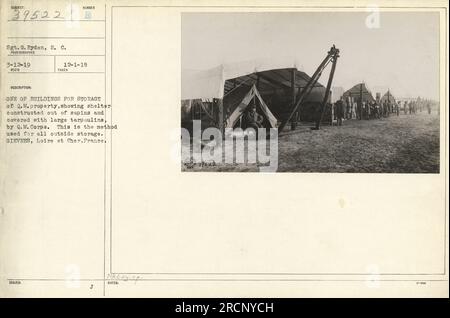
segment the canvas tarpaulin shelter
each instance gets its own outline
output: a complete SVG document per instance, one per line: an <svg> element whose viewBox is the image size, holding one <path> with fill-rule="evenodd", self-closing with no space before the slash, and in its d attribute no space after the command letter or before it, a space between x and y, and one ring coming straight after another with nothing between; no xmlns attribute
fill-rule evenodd
<svg viewBox="0 0 450 318"><path fill-rule="evenodd" d="M249 90L244 87L235 90L229 94L224 98L224 106L229 110L230 114L227 119L226 124L226 128L234 128L234 127L241 116L242 116L249 105L254 98L257 98L259 103L260 104L256 103L258 112L262 113L269 126L273 128L277 127L277 120L268 107L262 98L255 85L253 85Z"/></svg>
<svg viewBox="0 0 450 318"><path fill-rule="evenodd" d="M256 73L261 74L258 90L263 94L264 90L276 88L290 88L291 84L291 70L295 70L295 85L297 88L305 86L310 79L308 75L297 67L298 63L295 59L289 58L283 58L276 61L273 59L269 60L255 60L237 63L223 64L211 69L205 70L196 70L182 69L181 100L192 99L223 98L226 93L233 89L234 85L240 85L244 84L250 87L256 82L257 78ZM316 87L324 87L320 84L316 83Z"/></svg>
<svg viewBox="0 0 450 318"><path fill-rule="evenodd" d="M375 101L375 100L370 91L365 83L359 83L354 86L350 89L345 92L344 91L343 98L347 100L347 97L352 97L354 101L358 101L362 95L362 101L365 102L371 102Z"/></svg>
<svg viewBox="0 0 450 318"><path fill-rule="evenodd" d="M311 79L309 75L297 68L298 63L293 59L281 59L277 61L271 59L270 61L264 60L256 60L238 63L226 64L207 70L182 70L181 100L194 99L224 99L236 89L245 88L249 91L254 85L265 103L276 118L281 121L288 117L293 106L295 99L306 86ZM325 93L325 87L318 82L316 82L307 98L305 98L299 111L300 115L308 121L312 119L318 106L323 100ZM230 113L224 104L223 114Z"/></svg>
<svg viewBox="0 0 450 318"><path fill-rule="evenodd" d="M262 97L271 111L278 120L283 121L289 114L294 103L294 96L297 97L300 92L305 88L310 78L307 74L294 68L285 68L283 69L274 69L250 74L227 80L225 83L224 92L225 97L236 89L243 87L251 88L254 84ZM313 114L323 100L325 93L325 88L321 84L317 82L312 89L310 93L304 100L300 109L300 117L309 122L314 116Z"/></svg>
<svg viewBox="0 0 450 318"><path fill-rule="evenodd" d="M383 97L381 99L381 103L384 103L385 101L392 104L393 103L397 102L396 101L395 97L393 96L389 90L383 95Z"/></svg>

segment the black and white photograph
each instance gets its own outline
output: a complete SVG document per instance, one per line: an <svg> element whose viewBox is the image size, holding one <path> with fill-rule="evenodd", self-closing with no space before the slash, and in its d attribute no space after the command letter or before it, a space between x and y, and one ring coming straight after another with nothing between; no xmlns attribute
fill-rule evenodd
<svg viewBox="0 0 450 318"><path fill-rule="evenodd" d="M294 12L182 13L181 92L182 171L256 172L260 171L287 172L408 173L440 173L439 28L439 15L435 12L397 12L381 11L374 7L361 12Z"/></svg>
<svg viewBox="0 0 450 318"><path fill-rule="evenodd" d="M0 298L47 297L78 298L173 298L162 304L164 313L195 313L203 317L221 313L284 313L288 307L274 300L293 300L293 310L304 313L302 298L449 298L448 103L448 1L320 0L0 0L0 36L2 64L0 74ZM153 318L156 307L147 306Z"/></svg>

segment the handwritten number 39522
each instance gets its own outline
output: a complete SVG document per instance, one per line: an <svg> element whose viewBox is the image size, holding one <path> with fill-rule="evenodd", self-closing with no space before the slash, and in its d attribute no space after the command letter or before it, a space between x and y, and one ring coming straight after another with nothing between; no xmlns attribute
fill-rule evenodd
<svg viewBox="0 0 450 318"><path fill-rule="evenodd" d="M61 12L56 10L50 13L47 11L41 11L37 10L33 11L27 10L21 10L15 9L13 15L12 20L16 21L20 20L24 21L28 20L47 19L63 19L62 15L61 17Z"/></svg>

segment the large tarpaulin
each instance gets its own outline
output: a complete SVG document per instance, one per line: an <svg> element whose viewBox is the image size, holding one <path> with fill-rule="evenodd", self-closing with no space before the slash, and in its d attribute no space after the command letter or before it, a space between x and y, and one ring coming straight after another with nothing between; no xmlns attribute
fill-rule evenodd
<svg viewBox="0 0 450 318"><path fill-rule="evenodd" d="M343 94L344 100L348 97L353 97L354 101L358 101L360 97L362 97L362 101L365 102L369 101L371 102L375 101L374 97L372 96L371 92L368 87L367 84L363 83L359 83L354 86Z"/></svg>
<svg viewBox="0 0 450 318"><path fill-rule="evenodd" d="M297 61L293 58L282 58L279 60L272 59L269 61L265 59L258 59L239 63L223 64L214 68L206 70L193 70L183 69L181 76L182 80L181 91L181 100L192 99L200 99L223 98L224 94L224 88L226 80L235 78L254 73L275 69L282 69L291 68L299 70Z"/></svg>

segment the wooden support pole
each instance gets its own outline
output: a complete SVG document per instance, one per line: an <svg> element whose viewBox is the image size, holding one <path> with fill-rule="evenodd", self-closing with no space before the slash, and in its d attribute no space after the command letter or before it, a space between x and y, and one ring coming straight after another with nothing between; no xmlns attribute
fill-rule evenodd
<svg viewBox="0 0 450 318"><path fill-rule="evenodd" d="M360 87L360 110L359 108L360 112L360 120L364 119L362 118L363 116L362 117L363 113L363 95L362 91L363 93L362 86L363 85L361 82Z"/></svg>
<svg viewBox="0 0 450 318"><path fill-rule="evenodd" d="M224 138L224 114L223 103L223 99L217 99L218 117L218 127L220 131L222 134L222 138Z"/></svg>
<svg viewBox="0 0 450 318"><path fill-rule="evenodd" d="M292 69L291 72L291 93L292 105L294 106L296 103L296 89L295 85L296 79L296 69ZM294 124L291 124L291 128L294 129L295 129L297 124L298 118L298 110L294 115L294 120L293 118Z"/></svg>
<svg viewBox="0 0 450 318"><path fill-rule="evenodd" d="M296 77L296 70L294 69L292 69L291 76L291 89L292 101L292 105L295 105L296 101L296 89L295 85Z"/></svg>
<svg viewBox="0 0 450 318"><path fill-rule="evenodd" d="M333 58L332 62L332 66L328 80L328 83L327 83L325 95L321 106L321 112L316 121L316 124L315 129L320 129L320 125L324 115L329 96L330 96L331 87L336 67L337 61L337 56L336 54Z"/></svg>

